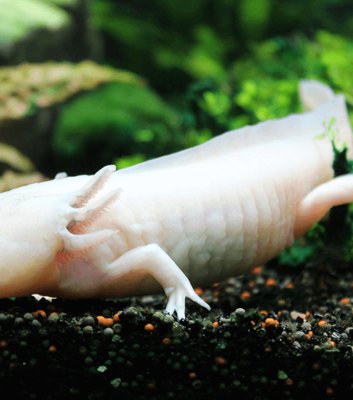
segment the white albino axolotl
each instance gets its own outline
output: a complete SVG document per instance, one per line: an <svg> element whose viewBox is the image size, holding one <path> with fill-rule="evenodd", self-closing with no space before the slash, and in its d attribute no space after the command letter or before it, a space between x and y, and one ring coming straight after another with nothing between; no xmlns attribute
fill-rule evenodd
<svg viewBox="0 0 353 400"><path fill-rule="evenodd" d="M29 185L0 195L0 298L36 294L68 298L86 298L91 297L114 298L157 293L163 289L168 299L166 310L172 313L176 310L179 318L185 318L185 296L206 308L211 309L194 291L192 285L207 286L231 276L241 275L275 257L325 215L332 206L353 202L353 174L333 179L333 149L330 137L321 135L326 131L323 122L335 118L335 126L339 131L336 140L347 145L349 157L353 154L352 135L343 95L335 96L331 89L318 82L302 81L300 85L301 98L308 112L231 131L193 148L115 172L115 166L106 166L93 176L66 177L60 173L54 181Z"/></svg>

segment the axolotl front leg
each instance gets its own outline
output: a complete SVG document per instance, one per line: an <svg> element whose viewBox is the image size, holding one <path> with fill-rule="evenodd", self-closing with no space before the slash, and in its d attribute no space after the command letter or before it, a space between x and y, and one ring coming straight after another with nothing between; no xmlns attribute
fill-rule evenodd
<svg viewBox="0 0 353 400"><path fill-rule="evenodd" d="M69 262L65 263L65 256L60 256L64 263L60 269L61 273L57 288L53 293L60 297L124 297L158 291L157 281L162 287L168 299L166 310L171 314L176 311L179 318L185 318L185 296L209 310L210 306L197 295L186 276L166 252L156 244L152 243L130 249L111 262L105 261L100 253L99 245L104 244L105 238L101 230L91 233L85 233L87 227L105 211L109 211L109 204L117 199L121 190L116 189L87 204L87 199L91 199L103 186L115 168L114 166L107 166L96 173L84 187L72 194L71 209L71 220L68 224L68 231L64 238L65 250L72 253L69 257ZM108 237L118 232L106 230ZM58 176L57 179L65 178L65 176ZM50 296L51 292L45 294Z"/></svg>
<svg viewBox="0 0 353 400"><path fill-rule="evenodd" d="M191 285L189 280L167 253L166 253L156 244L149 244L144 246L140 246L128 251L106 267L106 274L102 283L104 286L110 286L127 277L132 280L136 276L149 274L155 278L157 282L161 285L168 299L166 311L172 314L176 311L180 319L185 318L185 297L189 298L203 307L210 310L210 306L197 295Z"/></svg>

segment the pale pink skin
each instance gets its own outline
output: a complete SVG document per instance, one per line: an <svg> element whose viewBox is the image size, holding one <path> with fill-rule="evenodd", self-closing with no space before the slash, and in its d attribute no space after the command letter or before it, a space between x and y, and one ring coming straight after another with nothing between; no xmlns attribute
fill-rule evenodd
<svg viewBox="0 0 353 400"><path fill-rule="evenodd" d="M323 217L332 206L353 202L353 176L349 175L333 179L333 149L329 138L315 138L326 131L322 123L335 117L340 140L346 142L352 156L352 135L343 95L334 96L333 92L323 84L305 81L300 86L301 97L307 109L316 109L301 115L295 115L226 133L200 146L116 172L114 166L105 167L94 176L59 177L53 181L30 185L0 195L0 297L26 296L35 293L48 296L71 298L101 297L114 298L156 293L163 290L168 297L167 312L176 310L179 318L185 318L185 296L206 308L210 308L195 292L191 286L207 286L231 276L241 275L276 256Z"/></svg>

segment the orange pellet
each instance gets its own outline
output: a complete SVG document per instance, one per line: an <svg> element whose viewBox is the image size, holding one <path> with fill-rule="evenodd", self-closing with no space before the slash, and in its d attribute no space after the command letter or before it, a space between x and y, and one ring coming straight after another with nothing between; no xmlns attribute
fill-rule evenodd
<svg viewBox="0 0 353 400"><path fill-rule="evenodd" d="M291 282L289 282L286 286L285 284L285 288L291 289L294 288L294 284Z"/></svg>
<svg viewBox="0 0 353 400"><path fill-rule="evenodd" d="M340 300L341 303L345 305L348 304L350 303L348 302L350 302L348 298L344 298Z"/></svg>
<svg viewBox="0 0 353 400"><path fill-rule="evenodd" d="M217 357L215 360L216 363L220 365L224 365L228 363L227 362L223 357Z"/></svg>
<svg viewBox="0 0 353 400"><path fill-rule="evenodd" d="M156 328L151 324L146 324L144 328L146 331L152 331Z"/></svg>
<svg viewBox="0 0 353 400"><path fill-rule="evenodd" d="M34 317L38 317L40 315L44 318L46 317L46 313L42 310L37 310L36 312L32 312L32 314Z"/></svg>
<svg viewBox="0 0 353 400"><path fill-rule="evenodd" d="M216 320L213 324L213 327L216 328L220 325L219 324Z"/></svg>
<svg viewBox="0 0 353 400"><path fill-rule="evenodd" d="M276 320L272 318L267 318L265 321L265 326L266 328L271 326L275 326L279 325L279 322Z"/></svg>
<svg viewBox="0 0 353 400"><path fill-rule="evenodd" d="M265 352L271 352L272 350L271 346L267 346L265 349Z"/></svg>
<svg viewBox="0 0 353 400"><path fill-rule="evenodd" d="M265 328L265 322L261 322L261 326L264 330Z"/></svg>
<svg viewBox="0 0 353 400"><path fill-rule="evenodd" d="M112 326L114 322L112 318L107 318L106 317L104 326L109 327L107 326Z"/></svg>
<svg viewBox="0 0 353 400"><path fill-rule="evenodd" d="M219 283L215 283L210 287L213 289L219 287L220 284Z"/></svg>
<svg viewBox="0 0 353 400"><path fill-rule="evenodd" d="M329 387L328 387L326 391L326 393L330 395L334 393L333 389Z"/></svg>
<svg viewBox="0 0 353 400"><path fill-rule="evenodd" d="M169 346L171 344L171 340L168 338L164 338L166 339L163 339L162 343L165 345Z"/></svg>
<svg viewBox="0 0 353 400"><path fill-rule="evenodd" d="M113 321L116 322L120 321L120 318L118 313L113 316Z"/></svg>
<svg viewBox="0 0 353 400"><path fill-rule="evenodd" d="M293 385L293 380L289 378L287 378L284 383L288 386Z"/></svg>
<svg viewBox="0 0 353 400"><path fill-rule="evenodd" d="M268 312L265 310L261 310L259 313L262 315L268 315Z"/></svg>
<svg viewBox="0 0 353 400"><path fill-rule="evenodd" d="M147 387L150 389L154 389L156 385L154 385L156 384L151 382L147 384Z"/></svg>
<svg viewBox="0 0 353 400"><path fill-rule="evenodd" d="M191 379L195 379L196 377L196 373L192 372L189 374L189 378Z"/></svg>
<svg viewBox="0 0 353 400"><path fill-rule="evenodd" d="M7 347L8 344L7 344L6 340L2 340L1 342L0 340L0 347L4 348Z"/></svg>
<svg viewBox="0 0 353 400"><path fill-rule="evenodd" d="M252 271L251 273L255 276L260 274L262 271L262 266L257 266L259 267L255 267Z"/></svg>
<svg viewBox="0 0 353 400"><path fill-rule="evenodd" d="M268 278L266 281L266 286L276 286L276 280L272 278Z"/></svg>
<svg viewBox="0 0 353 400"><path fill-rule="evenodd" d="M307 313L305 313L307 318L312 316L312 313L308 311L305 312Z"/></svg>
<svg viewBox="0 0 353 400"><path fill-rule="evenodd" d="M53 353L54 352L58 351L57 350L55 346L50 346L48 350L48 351Z"/></svg>
<svg viewBox="0 0 353 400"><path fill-rule="evenodd" d="M55 312L51 312L50 315L57 315L59 314Z"/></svg>
<svg viewBox="0 0 353 400"><path fill-rule="evenodd" d="M198 287L194 289L194 290L198 296L202 296L204 292L204 290L202 288Z"/></svg>
<svg viewBox="0 0 353 400"><path fill-rule="evenodd" d="M251 293L248 291L244 291L240 294L242 295L240 296L242 300L246 300L250 298L251 297Z"/></svg>
<svg viewBox="0 0 353 400"><path fill-rule="evenodd" d="M104 327L108 327L112 325L113 325L114 322L112 318L106 318L102 316L97 316L98 323L101 325L106 326Z"/></svg>
<svg viewBox="0 0 353 400"><path fill-rule="evenodd" d="M254 326L256 323L254 321L250 321L250 323Z"/></svg>
<svg viewBox="0 0 353 400"><path fill-rule="evenodd" d="M326 321L322 320L321 321L320 320L318 324L321 328L322 327L326 324Z"/></svg>
<svg viewBox="0 0 353 400"><path fill-rule="evenodd" d="M334 349L336 345L334 341L330 340L328 341L332 346Z"/></svg>
<svg viewBox="0 0 353 400"><path fill-rule="evenodd" d="M218 296L220 292L217 290L216 289L213 293L214 298L215 297L219 297Z"/></svg>

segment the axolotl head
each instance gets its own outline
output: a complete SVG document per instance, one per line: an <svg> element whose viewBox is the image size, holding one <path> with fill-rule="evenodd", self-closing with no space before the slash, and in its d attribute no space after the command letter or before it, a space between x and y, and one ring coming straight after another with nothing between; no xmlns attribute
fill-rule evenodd
<svg viewBox="0 0 353 400"><path fill-rule="evenodd" d="M86 177L86 183L80 189L69 193L65 193L63 181L76 178L68 178L56 181L34 184L7 192L0 195L0 298L9 297L25 296L44 291L54 283L59 273L59 264L61 259L75 253L83 253L92 246L103 241L116 232L111 230L103 230L91 233L84 233L87 228L119 195L121 189L116 189L97 199L93 199L114 170L116 166L107 166L100 170L92 178Z"/></svg>

